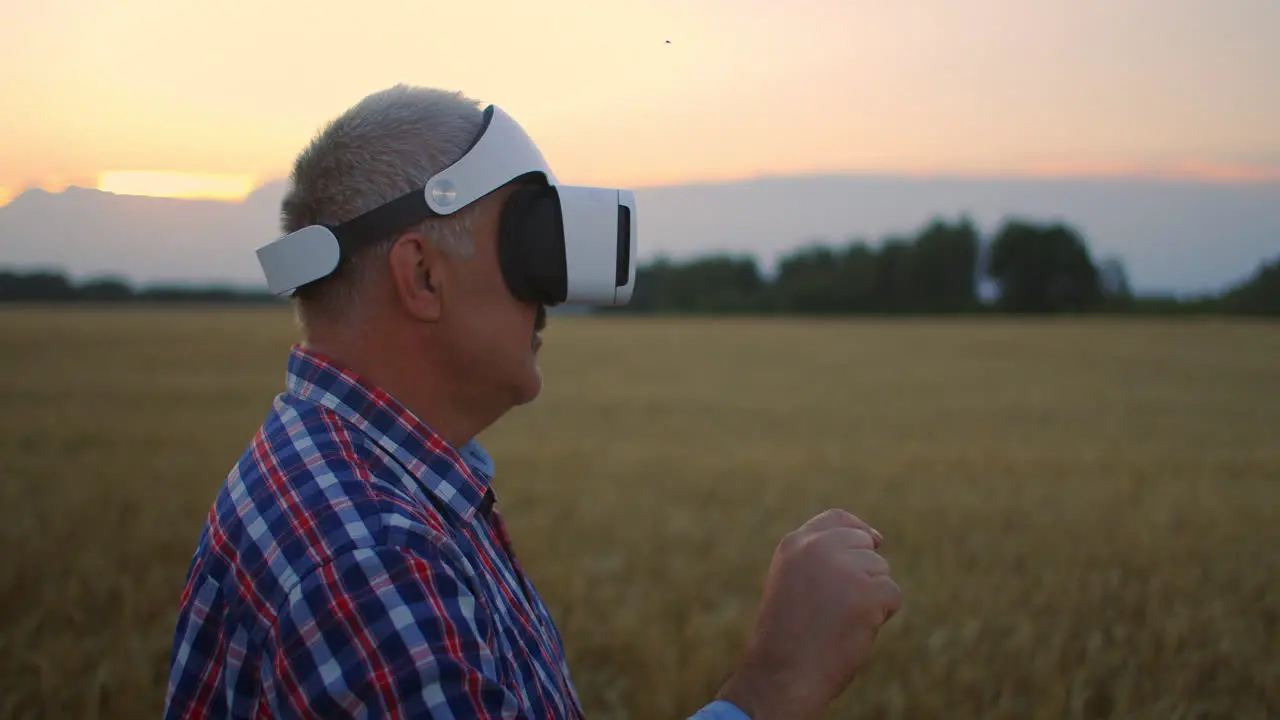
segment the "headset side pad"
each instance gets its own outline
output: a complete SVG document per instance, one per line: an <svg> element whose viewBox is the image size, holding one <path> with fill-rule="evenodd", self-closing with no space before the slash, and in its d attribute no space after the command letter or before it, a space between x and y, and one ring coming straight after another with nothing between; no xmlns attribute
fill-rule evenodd
<svg viewBox="0 0 1280 720"><path fill-rule="evenodd" d="M499 260L504 279L513 295L518 299L528 303L552 306L562 303L567 296L567 273L562 212L558 194L554 186L521 187L514 191L505 202L500 220L499 243Z"/></svg>

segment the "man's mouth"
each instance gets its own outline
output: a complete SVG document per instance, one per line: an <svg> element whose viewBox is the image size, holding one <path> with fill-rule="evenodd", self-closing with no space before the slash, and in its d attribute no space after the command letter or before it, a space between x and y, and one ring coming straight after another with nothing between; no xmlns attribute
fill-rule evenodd
<svg viewBox="0 0 1280 720"><path fill-rule="evenodd" d="M536 352L542 345L542 340L539 333L546 325L546 312L545 307L540 305L538 308L534 329L531 339L531 347Z"/></svg>

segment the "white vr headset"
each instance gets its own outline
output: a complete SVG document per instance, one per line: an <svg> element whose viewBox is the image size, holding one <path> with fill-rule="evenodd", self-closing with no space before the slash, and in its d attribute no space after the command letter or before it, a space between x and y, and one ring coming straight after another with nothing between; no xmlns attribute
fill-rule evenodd
<svg viewBox="0 0 1280 720"><path fill-rule="evenodd" d="M549 306L568 304L600 306L624 305L630 300L635 278L637 223L634 193L619 189L560 185L533 141L515 120L492 104L484 110L484 124L472 147L458 160L429 179L422 187L336 226L312 225L283 236L256 251L271 293L284 294L334 273L343 259L362 245L390 236L428 218L450 215L514 180L532 180L510 194L501 211L498 251L503 278L515 297L527 302Z"/></svg>

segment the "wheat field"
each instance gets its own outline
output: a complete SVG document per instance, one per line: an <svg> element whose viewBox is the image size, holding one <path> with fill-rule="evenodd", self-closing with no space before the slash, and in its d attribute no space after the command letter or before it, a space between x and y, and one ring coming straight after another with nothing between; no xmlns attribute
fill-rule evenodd
<svg viewBox="0 0 1280 720"><path fill-rule="evenodd" d="M691 320L552 318L543 352L545 393L483 434L497 462L499 496L520 556L558 618L586 710L595 718L681 719L708 700L741 651L772 549L782 534L828 506L846 507L881 529L906 605L882 635L872 664L830 711L831 718L1280 718L1280 325L1219 320ZM283 385L285 353L296 336L288 312L274 309L16 309L0 318L0 718L146 718L160 715L176 603L203 516L221 481Z"/></svg>

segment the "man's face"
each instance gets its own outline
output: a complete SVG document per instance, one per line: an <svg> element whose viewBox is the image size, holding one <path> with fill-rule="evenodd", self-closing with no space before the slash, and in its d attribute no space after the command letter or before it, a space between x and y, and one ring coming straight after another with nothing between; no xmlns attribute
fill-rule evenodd
<svg viewBox="0 0 1280 720"><path fill-rule="evenodd" d="M541 343L539 332L545 323L545 310L540 306L523 302L512 295L502 275L498 253L498 243L501 206L513 188L505 187L481 200L473 234L474 252L469 256L449 259L451 282L442 299L444 346L455 375L465 378L470 391L494 402L516 406L532 401L542 390L542 376L537 361L537 352Z"/></svg>

